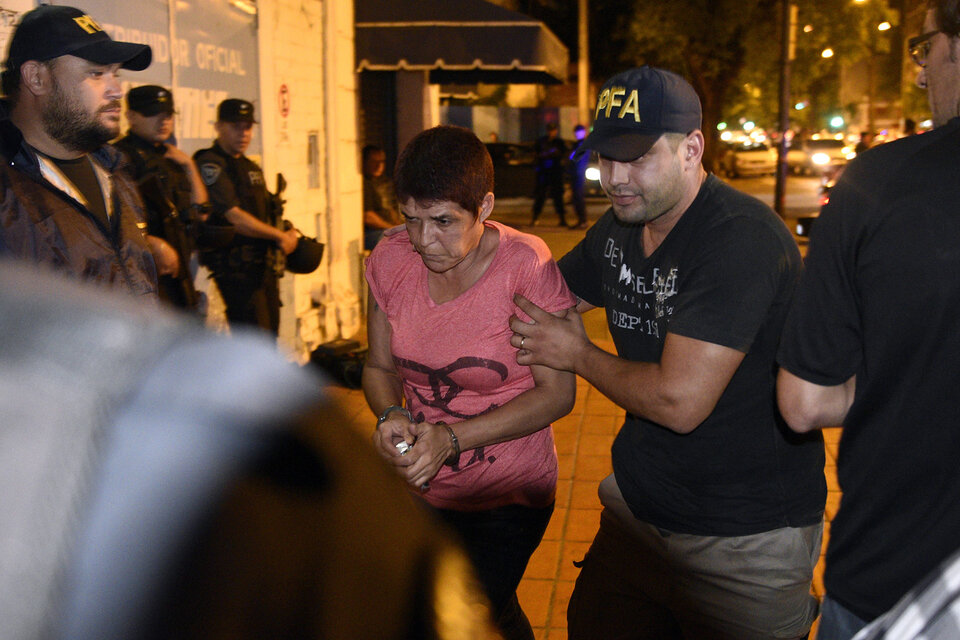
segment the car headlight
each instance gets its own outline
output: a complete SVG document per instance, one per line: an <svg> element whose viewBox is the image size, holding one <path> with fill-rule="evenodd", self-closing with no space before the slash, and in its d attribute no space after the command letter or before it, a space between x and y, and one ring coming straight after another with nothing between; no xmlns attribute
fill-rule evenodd
<svg viewBox="0 0 960 640"><path fill-rule="evenodd" d="M812 155L811 160L813 164L818 165L826 165L830 163L830 157L827 153L819 152Z"/></svg>
<svg viewBox="0 0 960 640"><path fill-rule="evenodd" d="M600 172L597 167L589 166L585 171L585 176L586 180L599 181L600 179Z"/></svg>

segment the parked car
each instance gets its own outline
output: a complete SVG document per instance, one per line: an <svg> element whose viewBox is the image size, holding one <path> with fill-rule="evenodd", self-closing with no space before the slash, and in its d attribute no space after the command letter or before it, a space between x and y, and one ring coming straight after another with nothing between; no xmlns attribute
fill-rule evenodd
<svg viewBox="0 0 960 640"><path fill-rule="evenodd" d="M496 142L494 143L484 143L493 161L495 176L495 195L502 198L517 197L532 197L534 190L536 177L534 148L532 144L523 144Z"/></svg>
<svg viewBox="0 0 960 640"><path fill-rule="evenodd" d="M734 178L745 176L767 175L776 173L777 159L777 151L769 146L764 142L757 142L748 139L738 142L725 142L720 162L722 171L729 177Z"/></svg>
<svg viewBox="0 0 960 640"><path fill-rule="evenodd" d="M787 163L791 172L801 175L821 175L833 167L842 166L856 155L852 146L848 145L842 140L830 138L812 139L793 140L787 154Z"/></svg>

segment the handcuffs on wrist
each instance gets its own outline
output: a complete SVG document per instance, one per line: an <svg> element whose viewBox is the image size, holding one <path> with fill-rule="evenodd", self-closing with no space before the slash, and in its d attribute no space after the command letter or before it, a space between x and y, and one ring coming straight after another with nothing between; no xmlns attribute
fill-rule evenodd
<svg viewBox="0 0 960 640"><path fill-rule="evenodd" d="M409 421L413 422L413 416L406 408L396 405L391 405L384 410L378 417L375 430L378 430L380 425L388 418L391 413L397 411L402 413Z"/></svg>
<svg viewBox="0 0 960 640"><path fill-rule="evenodd" d="M450 438L454 451L444 462L445 465L452 466L456 464L459 459L461 451L459 441L455 433L449 425L442 425L446 430ZM401 412L409 421L413 422L413 417L409 410L399 405L391 405L384 410L378 417L375 430L379 430L379 426L394 412ZM405 453L404 450L401 454Z"/></svg>

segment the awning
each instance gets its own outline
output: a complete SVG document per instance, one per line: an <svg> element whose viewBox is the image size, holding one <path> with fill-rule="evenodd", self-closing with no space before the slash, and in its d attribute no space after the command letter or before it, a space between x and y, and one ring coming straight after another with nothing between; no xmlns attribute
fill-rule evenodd
<svg viewBox="0 0 960 640"><path fill-rule="evenodd" d="M566 47L543 23L523 14L508 10L483 0L355 0L355 52L358 71L429 70L431 83L442 84L511 83L552 84L566 81L569 55Z"/></svg>

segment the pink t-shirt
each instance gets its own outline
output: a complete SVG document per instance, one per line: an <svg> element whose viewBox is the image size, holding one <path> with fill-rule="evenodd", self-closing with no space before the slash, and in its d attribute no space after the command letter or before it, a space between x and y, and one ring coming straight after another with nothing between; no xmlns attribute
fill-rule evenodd
<svg viewBox="0 0 960 640"><path fill-rule="evenodd" d="M515 313L526 319L511 299L518 292L550 312L568 308L576 304L543 240L489 220L485 225L499 232L499 246L484 275L469 289L448 303L436 304L429 295L426 267L412 246L405 231L382 239L367 260L366 277L376 302L386 314L392 329L391 350L410 410L417 421L451 424L491 411L535 385L530 368L516 364L516 350L510 343L509 317ZM552 430L545 424L543 428L524 437L463 452L456 467L443 466L422 497L435 507L476 511L515 503L539 508L553 502L558 471Z"/></svg>

